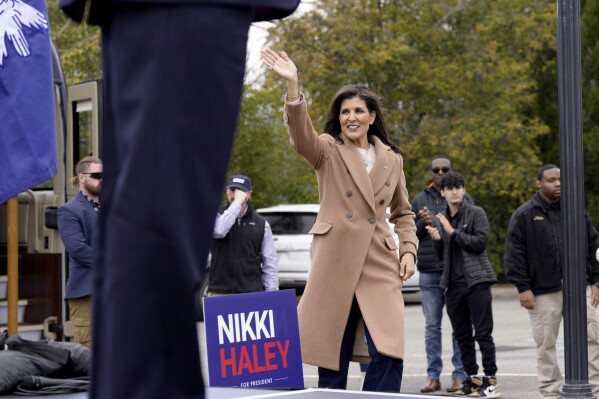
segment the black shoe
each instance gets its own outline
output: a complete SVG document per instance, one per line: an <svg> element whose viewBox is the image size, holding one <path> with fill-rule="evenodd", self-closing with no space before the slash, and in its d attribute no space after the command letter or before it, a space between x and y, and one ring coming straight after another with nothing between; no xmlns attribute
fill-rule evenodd
<svg viewBox="0 0 599 399"><path fill-rule="evenodd" d="M463 381L462 387L453 392L453 395L458 396L467 396L472 392L473 384L473 379L470 377L466 377Z"/></svg>

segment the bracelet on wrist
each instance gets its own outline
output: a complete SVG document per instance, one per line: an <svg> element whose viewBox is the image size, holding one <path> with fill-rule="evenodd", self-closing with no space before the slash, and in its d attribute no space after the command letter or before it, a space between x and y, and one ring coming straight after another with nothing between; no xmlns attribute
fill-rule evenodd
<svg viewBox="0 0 599 399"><path fill-rule="evenodd" d="M288 94L287 92L286 97L287 101L292 102L297 101L301 96L300 94L293 96Z"/></svg>

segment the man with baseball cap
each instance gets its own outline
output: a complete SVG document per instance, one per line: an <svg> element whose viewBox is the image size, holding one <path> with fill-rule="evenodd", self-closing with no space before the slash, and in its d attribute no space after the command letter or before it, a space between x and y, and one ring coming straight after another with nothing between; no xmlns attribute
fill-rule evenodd
<svg viewBox="0 0 599 399"><path fill-rule="evenodd" d="M208 296L278 290L278 261L271 229L267 221L253 210L249 201L252 193L252 187L251 180L245 175L235 175L230 178L226 191L228 204L218 212L213 233L214 241L211 253L211 263L209 275Z"/></svg>

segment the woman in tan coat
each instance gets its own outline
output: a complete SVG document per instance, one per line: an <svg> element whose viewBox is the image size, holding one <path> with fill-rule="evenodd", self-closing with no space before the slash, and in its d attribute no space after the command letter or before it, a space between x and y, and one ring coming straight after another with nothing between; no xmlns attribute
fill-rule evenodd
<svg viewBox="0 0 599 399"><path fill-rule="evenodd" d="M400 392L403 369L404 339L404 304L401 291L403 282L413 276L417 246L416 230L406 187L402 159L397 146L391 143L378 97L364 85L350 85L342 87L335 96L328 112L323 135L318 135L311 122L304 96L299 90L297 68L285 52L277 53L269 49L262 49L263 63L286 80L288 89L285 104L285 116L292 146L314 168L317 175L321 208L311 232L314 236L312 266L306 288L298 309L303 362L319 366L319 387L345 389L357 324L362 316L370 361L364 381L364 390ZM399 251L386 221L386 209L391 209L390 221L399 237Z"/></svg>

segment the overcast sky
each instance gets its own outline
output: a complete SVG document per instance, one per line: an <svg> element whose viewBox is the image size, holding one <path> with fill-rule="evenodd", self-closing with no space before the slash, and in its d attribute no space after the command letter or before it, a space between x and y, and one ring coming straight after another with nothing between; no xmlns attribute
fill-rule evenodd
<svg viewBox="0 0 599 399"><path fill-rule="evenodd" d="M264 73L264 69L262 66L260 55L260 51L265 43L268 27L273 24L270 22L260 22L252 24L249 32L248 47L248 59L246 68L248 72L246 78L247 82L254 82L259 83ZM291 17L296 17L306 11L314 7L314 0L301 0L300 5ZM282 49L275 49L278 51Z"/></svg>

